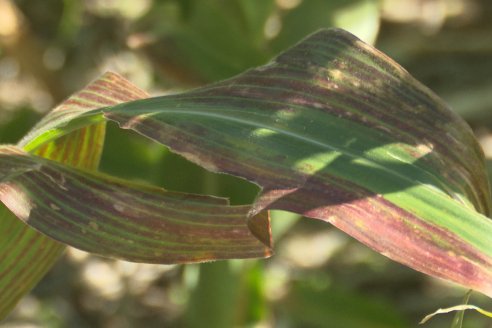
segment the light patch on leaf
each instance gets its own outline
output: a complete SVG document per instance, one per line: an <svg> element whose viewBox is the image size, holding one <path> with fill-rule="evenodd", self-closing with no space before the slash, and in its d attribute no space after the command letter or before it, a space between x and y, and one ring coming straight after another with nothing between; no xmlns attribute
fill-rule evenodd
<svg viewBox="0 0 492 328"><path fill-rule="evenodd" d="M51 204L49 205L51 209L56 210L54 211L58 211L60 210L60 206L59 208L56 204L52 203L49 203Z"/></svg>
<svg viewBox="0 0 492 328"><path fill-rule="evenodd" d="M362 230L366 230L367 228L367 226L363 220L355 220L355 225Z"/></svg>
<svg viewBox="0 0 492 328"><path fill-rule="evenodd" d="M125 206L124 206L121 204L114 204L113 207L116 211L120 212L124 212L125 210Z"/></svg>
<svg viewBox="0 0 492 328"><path fill-rule="evenodd" d="M279 133L275 131L270 129L263 128L259 128L257 129L256 129L250 134L254 137L258 137L262 138L263 137L268 137L276 134Z"/></svg>
<svg viewBox="0 0 492 328"><path fill-rule="evenodd" d="M22 190L10 184L2 184L0 187L0 201L4 203L10 211L23 220L27 221L34 206L29 196Z"/></svg>
<svg viewBox="0 0 492 328"><path fill-rule="evenodd" d="M336 224L339 219L337 216L333 215L332 215L328 217L327 220L330 223L334 225L336 225Z"/></svg>
<svg viewBox="0 0 492 328"><path fill-rule="evenodd" d="M99 230L99 225L95 222L94 221L90 221L89 224L90 227L95 230Z"/></svg>
<svg viewBox="0 0 492 328"><path fill-rule="evenodd" d="M300 159L294 165L295 168L304 173L312 174L316 173L326 167L338 157L341 154L330 151L328 152L324 152Z"/></svg>
<svg viewBox="0 0 492 328"><path fill-rule="evenodd" d="M421 156L424 156L432 152L434 147L433 144L429 143L424 143L426 144L421 144L417 145L417 149L421 154Z"/></svg>
<svg viewBox="0 0 492 328"><path fill-rule="evenodd" d="M180 152L180 155L184 157L190 161L194 163L198 163L206 169L212 172L219 172L220 170L217 166L210 161L205 161L201 159L201 157L196 155L196 154L188 152Z"/></svg>
<svg viewBox="0 0 492 328"><path fill-rule="evenodd" d="M280 110L275 113L275 117L277 117L281 119L292 119L299 115L298 114L298 113L292 110L288 109L282 109L284 110Z"/></svg>
<svg viewBox="0 0 492 328"><path fill-rule="evenodd" d="M329 70L329 73L328 73L331 78L331 79L336 80L341 80L344 74L343 73L343 72L338 69L333 69Z"/></svg>

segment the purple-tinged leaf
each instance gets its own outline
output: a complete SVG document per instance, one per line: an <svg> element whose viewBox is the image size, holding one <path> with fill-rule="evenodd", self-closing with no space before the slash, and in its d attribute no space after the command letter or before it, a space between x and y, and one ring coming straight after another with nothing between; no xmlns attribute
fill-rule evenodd
<svg viewBox="0 0 492 328"><path fill-rule="evenodd" d="M227 200L208 196L194 195L165 191L159 188L139 185L100 174L80 171L54 162L30 155L13 146L0 147L0 176L4 177L0 183L0 199L18 218L54 239L92 253L133 261L151 263L179 263L200 262L221 259L264 257L270 255L269 221L266 211L250 219L259 227L264 227L265 231L257 230L257 237L248 226L248 212L251 206L227 206Z"/></svg>
<svg viewBox="0 0 492 328"><path fill-rule="evenodd" d="M251 216L268 209L284 209L331 223L382 254L424 273L450 280L492 296L492 221L486 217L490 211L490 193L481 151L470 128L435 95L385 55L342 30L322 30L307 38L266 65L246 72L234 78L182 94L146 99L74 115L60 115L56 120L50 119L36 129L25 144L28 149L34 149L75 129L108 119L168 146L174 151L207 169L243 177L260 185L263 190L249 212ZM24 188L24 177L35 173L22 173L13 188ZM31 190L21 189L22 194L35 198ZM81 173L75 181L84 181L88 176ZM43 232L49 233L48 227L40 226Z"/></svg>
<svg viewBox="0 0 492 328"><path fill-rule="evenodd" d="M105 117L165 145L192 161L212 171L227 173L245 178L263 187L251 213L258 213L266 209L283 209L331 223L382 254L422 272L456 282L492 296L492 222L481 213L490 214L490 195L482 153L470 128L435 95L385 55L343 30L323 30L307 38L266 65L246 72L234 78L182 94L141 100L94 112L104 112Z"/></svg>

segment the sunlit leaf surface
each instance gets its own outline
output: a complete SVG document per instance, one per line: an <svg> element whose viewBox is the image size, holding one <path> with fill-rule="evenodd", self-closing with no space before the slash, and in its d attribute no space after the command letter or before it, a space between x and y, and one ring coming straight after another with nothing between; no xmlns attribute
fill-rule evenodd
<svg viewBox="0 0 492 328"><path fill-rule="evenodd" d="M386 56L347 33L339 30L326 30L315 34L266 65L227 81L179 95L139 101L104 110L106 117L170 147L175 151L210 170L241 176L257 183L264 188L255 205L256 213L266 208L290 210L311 217L328 221L386 256L426 273L448 279L491 294L491 221L477 212L489 213L489 192L481 152L468 126L432 93Z"/></svg>
<svg viewBox="0 0 492 328"><path fill-rule="evenodd" d="M228 80L181 94L147 99L101 109L78 115L48 119L22 143L29 151L76 129L107 119L117 122L123 129L132 129L149 138L166 145L175 152L211 171L228 173L253 181L263 188L249 213L253 222L260 222L253 216L267 209L286 210L329 222L384 255L422 272L456 282L492 296L492 223L486 216L489 212L489 190L481 152L469 127L436 96L385 55L343 30L320 30L265 65ZM41 222L37 217L20 213L19 217L29 224ZM75 241L81 238L82 231L69 228ZM267 228L261 223L254 234L263 236ZM60 167L54 171L64 175L69 173ZM41 224L37 227L47 234L48 227ZM30 186L22 190L22 195L29 195ZM88 220L82 215L74 221ZM230 237L224 235L217 244ZM72 202L66 202L64 206L70 208ZM70 237L63 242L74 243ZM15 200L7 205L14 208Z"/></svg>

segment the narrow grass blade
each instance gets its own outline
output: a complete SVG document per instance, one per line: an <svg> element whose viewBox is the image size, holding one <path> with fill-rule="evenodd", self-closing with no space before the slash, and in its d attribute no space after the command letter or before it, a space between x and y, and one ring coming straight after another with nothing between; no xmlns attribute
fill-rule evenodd
<svg viewBox="0 0 492 328"><path fill-rule="evenodd" d="M457 305L459 306L454 306L449 308L441 309L438 310L433 313L428 315L421 320L420 324L423 324L435 316L439 314L444 314L456 311L473 310L474 310L480 313L485 316L492 318L492 312L487 311L473 305Z"/></svg>
<svg viewBox="0 0 492 328"><path fill-rule="evenodd" d="M461 310L456 313L452 323L451 328L462 328L464 316L464 310ZM462 304L467 305L469 302L469 300L473 291L471 290L469 290L465 295L463 298L462 303Z"/></svg>

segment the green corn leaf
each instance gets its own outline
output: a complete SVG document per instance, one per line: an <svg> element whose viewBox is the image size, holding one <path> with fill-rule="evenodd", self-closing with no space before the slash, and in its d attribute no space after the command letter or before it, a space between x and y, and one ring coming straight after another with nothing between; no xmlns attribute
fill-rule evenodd
<svg viewBox="0 0 492 328"><path fill-rule="evenodd" d="M0 320L7 315L23 295L27 293L47 272L63 252L65 245L45 236L18 220L13 213L9 211L2 205L0 212ZM34 154L75 167L91 170L97 169L104 141L105 122L80 129L51 142L45 144L33 152ZM40 124L47 120L51 120L61 114L78 113L103 106L148 97L146 93L133 86L122 78L112 73L108 73L70 98L52 111ZM96 97L97 92L103 90L107 97L103 99Z"/></svg>
<svg viewBox="0 0 492 328"><path fill-rule="evenodd" d="M181 94L140 100L76 115L47 120L20 144L32 150L75 129L106 120L116 121L123 129L131 129L151 139L166 145L175 152L211 171L222 172L245 178L261 186L262 190L248 214L253 216L267 209L286 210L329 222L385 256L427 274L449 280L492 296L492 222L486 217L490 210L490 197L482 153L469 127L436 96L385 55L343 30L331 29L317 32L262 67L250 70L231 79ZM23 218L29 224L33 224L28 216Z"/></svg>

